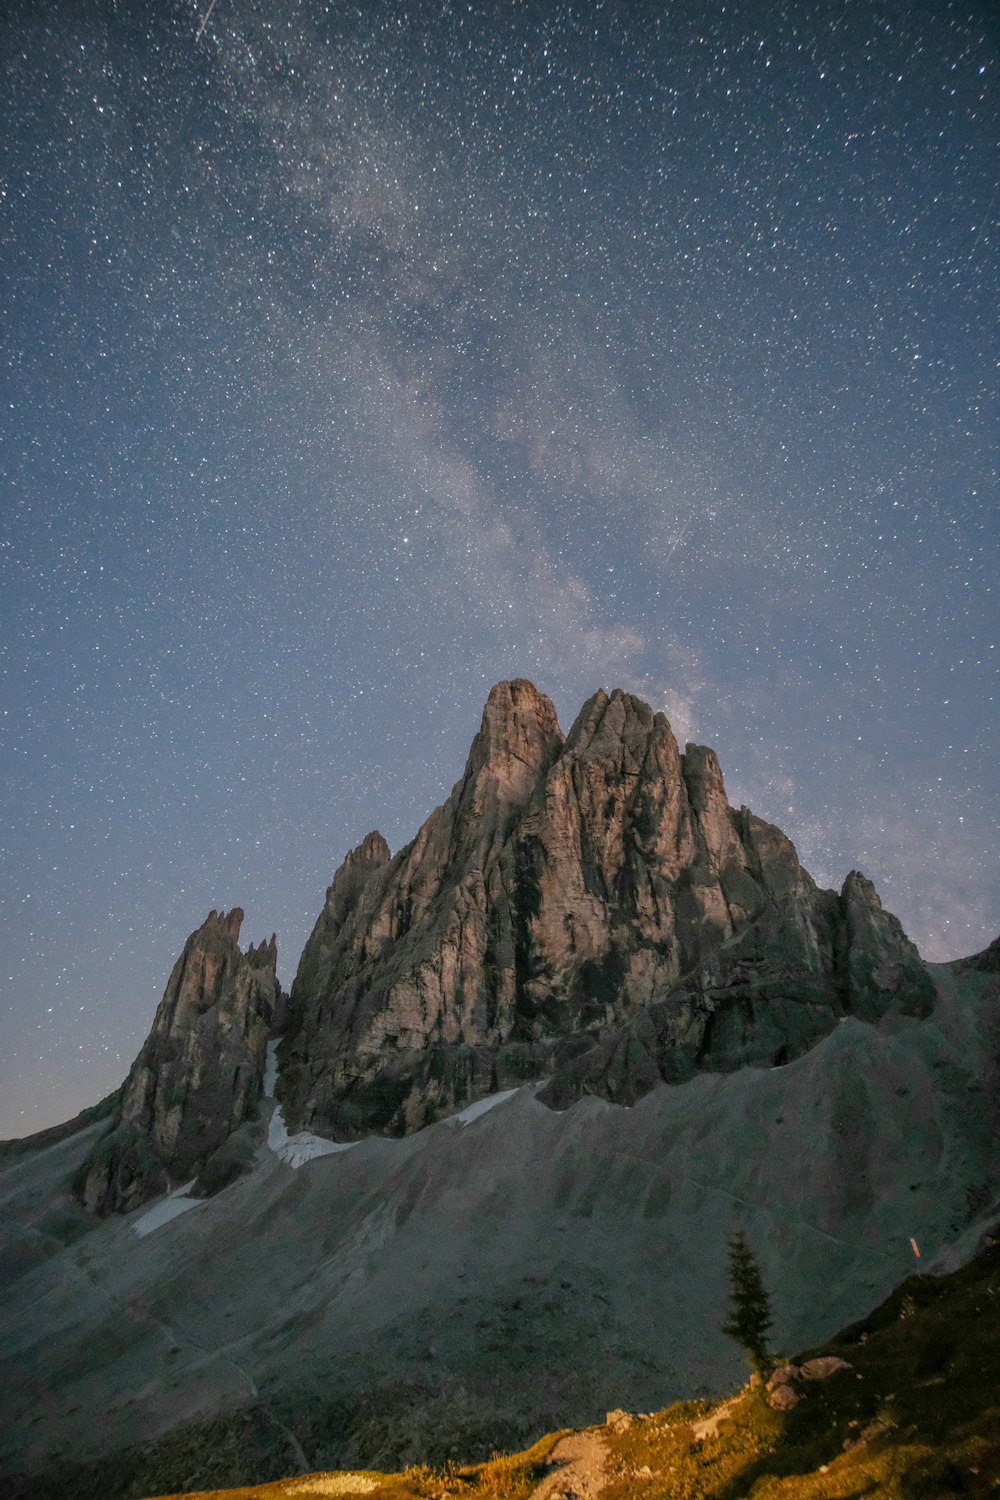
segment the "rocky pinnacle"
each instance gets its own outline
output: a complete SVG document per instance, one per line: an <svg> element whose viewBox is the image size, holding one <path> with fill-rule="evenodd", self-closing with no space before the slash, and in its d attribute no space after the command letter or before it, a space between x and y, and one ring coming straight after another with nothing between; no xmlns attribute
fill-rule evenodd
<svg viewBox="0 0 1000 1500"><path fill-rule="evenodd" d="M126 1079L114 1128L96 1147L79 1185L84 1204L96 1213L132 1209L161 1192L197 1176L253 1110L260 1095L267 1041L280 1010L280 993L275 974L277 947L275 937L243 954L237 944L244 912L236 907L228 913L214 911L189 938L172 971L150 1033Z"/></svg>

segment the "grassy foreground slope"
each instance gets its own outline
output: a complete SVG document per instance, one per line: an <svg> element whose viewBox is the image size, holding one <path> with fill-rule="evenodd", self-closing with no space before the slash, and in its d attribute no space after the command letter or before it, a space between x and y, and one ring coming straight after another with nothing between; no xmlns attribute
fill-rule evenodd
<svg viewBox="0 0 1000 1500"><path fill-rule="evenodd" d="M850 1366L819 1382L792 1376L797 1403L785 1411L773 1409L762 1385L751 1385L725 1403L686 1402L640 1418L612 1413L606 1427L591 1430L603 1456L603 1470L581 1490L561 1481L550 1459L563 1434L551 1434L526 1452L470 1467L413 1468L392 1476L368 1473L305 1476L243 1489L211 1492L228 1500L304 1500L308 1496L378 1495L381 1500L459 1500L526 1500L541 1484L543 1495L587 1494L595 1500L734 1500L746 1496L802 1500L846 1500L850 1497L883 1496L890 1500L919 1500L1000 1494L1000 1241L992 1241L972 1263L949 1276L912 1276L870 1316L804 1356L836 1355Z"/></svg>
<svg viewBox="0 0 1000 1500"><path fill-rule="evenodd" d="M263 1500L304 1500L308 1497L377 1495L380 1500L436 1500L440 1497L465 1496L474 1500L527 1500L548 1470L550 1455L564 1434L552 1433L542 1438L528 1450L511 1456L496 1455L486 1463L464 1466L449 1464L445 1470L435 1470L426 1466L413 1466L396 1475L362 1471L306 1475L257 1486L218 1491L188 1493L183 1500L199 1500L200 1496L220 1497L224 1500L250 1500L255 1496Z"/></svg>

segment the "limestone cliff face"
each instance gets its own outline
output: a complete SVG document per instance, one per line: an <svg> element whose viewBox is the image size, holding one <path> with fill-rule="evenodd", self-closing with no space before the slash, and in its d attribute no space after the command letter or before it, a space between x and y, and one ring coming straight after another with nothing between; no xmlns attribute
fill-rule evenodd
<svg viewBox="0 0 1000 1500"><path fill-rule="evenodd" d="M279 1091L288 1122L345 1137L368 1130L410 1131L476 1097L532 1077L549 1079L543 1098L562 1105L586 1090L629 1102L661 1080L681 1080L695 1070L785 1061L811 1045L846 1013L873 1020L893 1009L921 1011L933 992L918 955L862 875L851 874L841 894L818 890L781 831L729 803L714 752L689 744L682 755L665 718L625 692L596 693L563 739L552 704L529 683L514 680L492 690L461 781L408 846L392 859L383 839L372 833L337 872L293 986Z"/></svg>
<svg viewBox="0 0 1000 1500"><path fill-rule="evenodd" d="M197 1175L254 1108L260 1095L268 1036L280 1020L282 999L275 972L277 953L275 938L241 953L238 942L243 913L238 907L227 914L213 912L189 938L172 971L150 1033L132 1067L123 1088L116 1127L96 1147L80 1186L84 1204L93 1212L129 1211L153 1196Z"/></svg>
<svg viewBox="0 0 1000 1500"><path fill-rule="evenodd" d="M515 933L516 847L512 836L540 782L564 745L552 703L525 681L501 683L491 693L463 775L446 803L430 815L413 842L390 861L382 836L372 833L348 858L328 891L326 905L304 950L291 996L290 1033L283 1045L279 1095L291 1126L312 1123L347 1134L377 1126L414 1130L456 1100L488 1092L497 1078L491 1055L512 1032L516 1014Z"/></svg>

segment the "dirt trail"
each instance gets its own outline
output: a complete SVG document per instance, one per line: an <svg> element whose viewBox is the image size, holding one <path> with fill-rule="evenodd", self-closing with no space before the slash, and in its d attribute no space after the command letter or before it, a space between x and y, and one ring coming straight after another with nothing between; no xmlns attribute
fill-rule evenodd
<svg viewBox="0 0 1000 1500"><path fill-rule="evenodd" d="M591 1428L570 1435L560 1440L553 1449L549 1460L554 1466L554 1472L547 1476L532 1493L530 1500L554 1500L558 1497L572 1497L576 1500L597 1500L607 1482L605 1441L600 1428Z"/></svg>

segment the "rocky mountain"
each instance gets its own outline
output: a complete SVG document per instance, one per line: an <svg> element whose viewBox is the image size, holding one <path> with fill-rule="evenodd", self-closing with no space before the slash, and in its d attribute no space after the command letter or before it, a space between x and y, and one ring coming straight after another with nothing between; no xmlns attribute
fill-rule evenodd
<svg viewBox="0 0 1000 1500"><path fill-rule="evenodd" d="M463 774L448 800L393 859L382 835L371 832L338 870L300 961L287 1009L275 980L275 941L241 955L237 941L242 912L211 916L184 947L147 1041L124 1086L116 1129L97 1147L80 1189L92 1211L127 1210L195 1175L203 1192L225 1185L247 1160L248 1141L232 1141L260 1095L267 1037L282 1034L278 1091L287 1127L345 1141L371 1133L406 1134L492 1093L543 1080L542 1101L561 1108L587 1093L630 1104L661 1082L679 1083L698 1071L787 1062L812 1046L842 1018L926 1013L934 990L915 949L862 874L851 873L839 894L818 889L783 832L729 803L715 752L689 743L681 754L666 718L623 691L594 694L564 738L551 702L524 679L493 688Z"/></svg>
<svg viewBox="0 0 1000 1500"><path fill-rule="evenodd" d="M337 871L287 999L276 982L276 941L240 952L241 911L209 915L176 962L149 1036L120 1092L66 1126L0 1149L0 1335L8 1376L0 1389L0 1467L9 1496L133 1498L161 1489L323 1468L474 1457L548 1429L591 1422L613 1404L644 1410L730 1383L738 1360L721 1331L727 1237L745 1230L774 1295L778 1347L806 1347L866 1312L913 1268L961 1264L1000 1215L1000 946L951 965L926 965L864 877L853 872L840 892L818 890L781 831L729 803L714 753L690 744L681 752L665 719L626 693L596 694L564 738L549 700L520 680L493 689L461 780L397 855L373 832Z"/></svg>
<svg viewBox="0 0 1000 1500"><path fill-rule="evenodd" d="M491 693L461 781L395 859L376 832L352 852L334 880L293 982L279 1093L289 1123L347 1140L372 1130L404 1134L485 1094L548 1078L542 1098L561 1107L587 1092L630 1103L661 1081L680 1082L698 1070L787 1061L812 1045L846 1014L872 1021L890 1012L924 1014L933 992L916 950L863 875L850 874L840 894L818 889L781 831L729 802L713 751L690 743L681 754L666 718L624 692L594 694L564 738L551 702L527 681L500 682Z"/></svg>
<svg viewBox="0 0 1000 1500"><path fill-rule="evenodd" d="M260 1097L268 1036L283 1021L282 998L276 976L277 938L242 952L238 943L244 912L236 907L228 913L214 911L189 938L172 971L149 1034L124 1083L110 1132L99 1142L79 1179L82 1201L91 1212L129 1211L186 1179L202 1177L210 1191L223 1186L240 1171L241 1155L229 1142L255 1108Z"/></svg>

